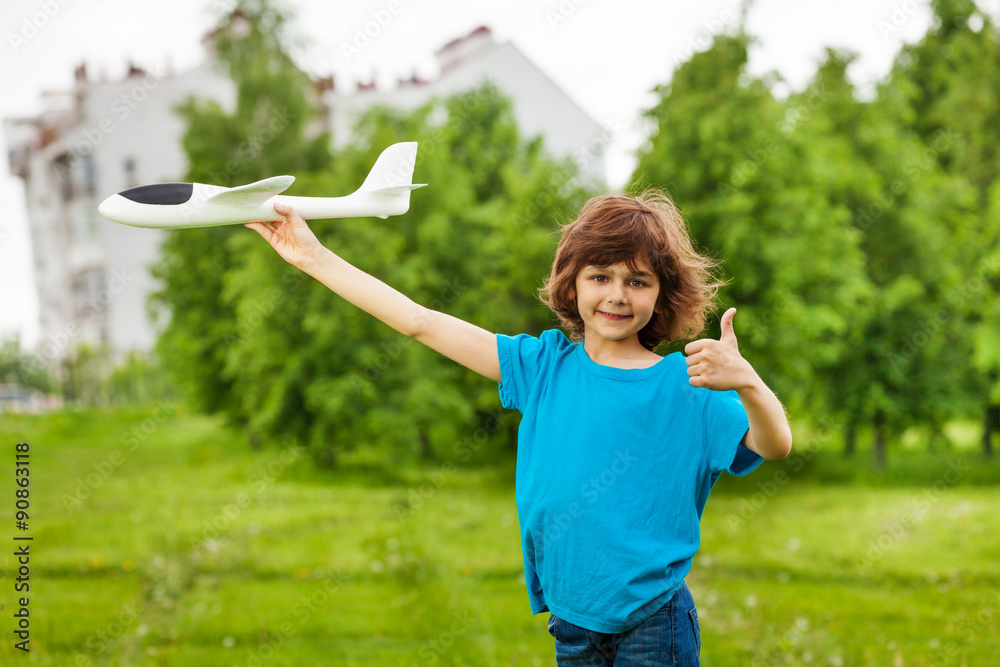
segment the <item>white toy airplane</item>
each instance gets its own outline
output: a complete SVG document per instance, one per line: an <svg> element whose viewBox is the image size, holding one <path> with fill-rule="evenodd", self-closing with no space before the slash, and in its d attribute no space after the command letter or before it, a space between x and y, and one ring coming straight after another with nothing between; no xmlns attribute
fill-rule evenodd
<svg viewBox="0 0 1000 667"><path fill-rule="evenodd" d="M284 219L272 210L275 203L290 205L303 219L375 216L384 218L405 213L409 206L410 191L424 185L411 183L417 148L416 141L391 145L382 152L360 188L350 195L339 197L308 197L279 195L295 181L293 176L277 176L246 185L231 188L197 183L165 183L135 187L110 196L101 203L98 211L108 220L130 226L150 228L187 228L215 226L260 221L275 221Z"/></svg>

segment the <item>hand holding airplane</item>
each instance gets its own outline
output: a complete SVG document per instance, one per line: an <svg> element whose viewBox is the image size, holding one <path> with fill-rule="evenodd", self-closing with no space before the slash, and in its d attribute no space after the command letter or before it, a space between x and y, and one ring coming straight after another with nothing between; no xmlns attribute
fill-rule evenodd
<svg viewBox="0 0 1000 667"><path fill-rule="evenodd" d="M416 141L392 144L382 152L360 188L350 195L339 197L309 197L280 195L294 180L293 176L277 176L246 185L231 188L197 183L168 183L138 186L110 196L101 203L98 211L108 220L130 226L152 228L194 228L263 221L277 221L285 219L274 210L275 204L291 207L304 219L400 215L408 210L411 191L424 185L411 183L417 148Z"/></svg>
<svg viewBox="0 0 1000 667"><path fill-rule="evenodd" d="M245 223L245 226L259 233L285 261L309 274L314 272L317 264L322 261L320 257L326 250L306 223L293 209L282 203L276 203L273 210L282 218L278 221L260 221Z"/></svg>

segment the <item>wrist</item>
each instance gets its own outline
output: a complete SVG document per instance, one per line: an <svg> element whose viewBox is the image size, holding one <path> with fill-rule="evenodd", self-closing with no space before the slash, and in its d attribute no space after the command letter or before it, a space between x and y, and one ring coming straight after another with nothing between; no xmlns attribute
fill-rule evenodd
<svg viewBox="0 0 1000 667"><path fill-rule="evenodd" d="M317 244L317 247L306 253L300 260L295 263L295 267L316 278L316 274L324 264L329 262L330 258L334 256L333 252L323 246Z"/></svg>
<svg viewBox="0 0 1000 667"><path fill-rule="evenodd" d="M748 397L758 394L762 391L769 391L763 381L753 368L747 362L746 368L738 377L734 387L742 399L745 393Z"/></svg>

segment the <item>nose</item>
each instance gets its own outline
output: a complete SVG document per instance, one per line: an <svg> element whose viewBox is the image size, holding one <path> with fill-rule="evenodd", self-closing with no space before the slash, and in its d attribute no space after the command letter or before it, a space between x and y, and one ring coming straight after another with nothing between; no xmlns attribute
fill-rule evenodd
<svg viewBox="0 0 1000 667"><path fill-rule="evenodd" d="M609 288L609 291L607 297L607 302L618 305L622 305L626 303L627 299L623 285L617 282L612 282Z"/></svg>

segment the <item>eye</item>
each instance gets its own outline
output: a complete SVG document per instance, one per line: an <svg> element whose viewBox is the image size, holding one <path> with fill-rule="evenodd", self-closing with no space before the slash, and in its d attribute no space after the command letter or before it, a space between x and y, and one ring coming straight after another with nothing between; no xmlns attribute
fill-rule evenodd
<svg viewBox="0 0 1000 667"><path fill-rule="evenodd" d="M599 274L595 275L590 278L595 281L595 282L602 283L607 281L607 277L603 275Z"/></svg>
<svg viewBox="0 0 1000 667"><path fill-rule="evenodd" d="M647 284L643 281L638 279L634 279L629 282L630 286L635 287L645 287L646 285Z"/></svg>

